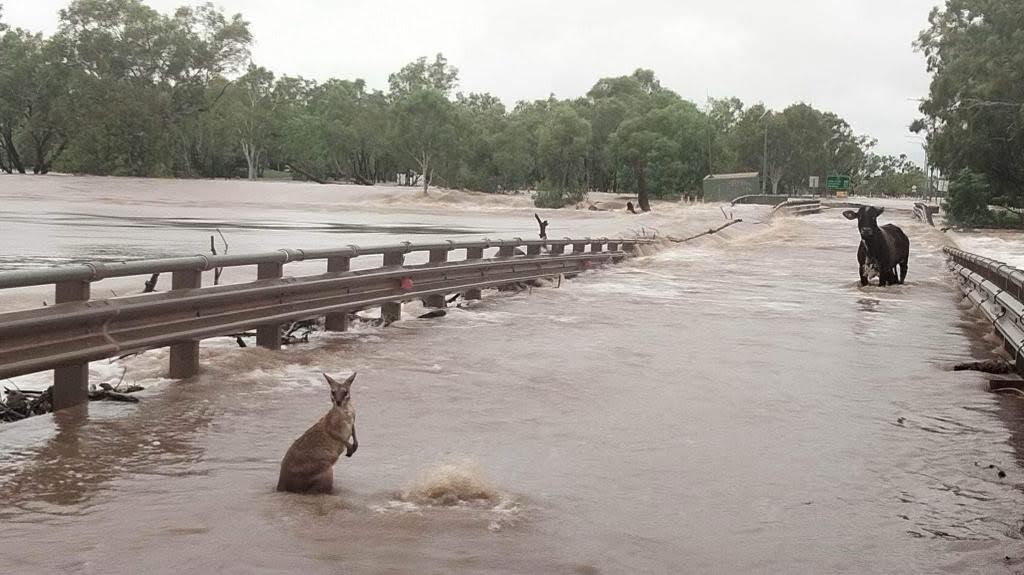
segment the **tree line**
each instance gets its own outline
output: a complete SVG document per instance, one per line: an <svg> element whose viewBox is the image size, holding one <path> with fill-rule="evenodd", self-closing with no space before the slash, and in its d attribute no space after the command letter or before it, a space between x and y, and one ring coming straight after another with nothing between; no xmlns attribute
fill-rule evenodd
<svg viewBox="0 0 1024 575"><path fill-rule="evenodd" d="M630 75L599 79L582 98L521 101L510 109L490 93L458 93L458 70L441 55L418 59L390 75L386 90L370 89L362 79L321 81L276 74L250 61L250 26L240 14L228 16L209 3L162 14L138 0L75 0L60 11L58 31L49 37L4 25L0 11L0 170L8 173L51 172L159 177L258 178L284 172L301 179L375 184L407 173L409 182L491 192L534 190L537 205L555 207L579 201L589 190L636 194L640 208L649 209L650 199L700 194L701 180L710 173L761 172L765 131L768 135L767 181L774 193L805 191L809 176L846 175L877 194L908 194L907 183L922 173L905 159L873 154L874 140L856 133L844 119L801 102L777 111L731 98L709 100L700 107L661 85L652 70L639 69Z"/></svg>
<svg viewBox="0 0 1024 575"><path fill-rule="evenodd" d="M912 131L926 135L931 163L951 179L946 215L956 224L982 226L1015 224L1024 227L1024 35L1024 4L1017 0L947 0L944 6L933 9L929 17L929 26L919 36L917 47L925 55L928 69L932 76L929 94L919 106L923 116L912 125Z"/></svg>

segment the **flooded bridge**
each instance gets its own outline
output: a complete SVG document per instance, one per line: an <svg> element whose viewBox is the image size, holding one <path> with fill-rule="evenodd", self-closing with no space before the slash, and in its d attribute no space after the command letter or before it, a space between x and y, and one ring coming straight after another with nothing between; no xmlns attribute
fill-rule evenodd
<svg viewBox="0 0 1024 575"><path fill-rule="evenodd" d="M1011 573L1022 568L1024 413L1019 397L989 393L987 377L949 370L955 362L988 357L1003 344L951 275L943 248L955 246L951 236L912 218L912 206L893 203L882 218L902 226L912 242L907 284L883 288L860 286L857 274L857 230L835 211L769 220L768 206L734 206L740 225L557 284L514 293L490 291L436 320L419 320L415 302L387 329L364 321L276 351L216 337L198 346L202 370L186 382L167 379L168 349L89 364L91 382L125 378L146 387L136 405L93 403L86 417L73 409L0 427L0 520L5 544L4 571L81 573L215 571L562 573L682 572ZM55 189L28 178L0 191L1 266L8 271L93 259L160 258L206 251L210 232L221 227L236 255L289 244L315 249L416 240L536 237L528 198L482 198L450 192L425 199L387 190L119 180L67 178ZM353 392L360 423L360 452L335 466L335 496L305 497L274 493L277 467L288 446L328 405L319 372L360 371ZM724 222L717 205L655 204L654 214L550 211L551 237L688 236ZM34 308L53 295L27 286L4 297L3 312ZM138 278L105 280L93 286L93 298L141 292ZM50 375L41 372L4 382L26 388L50 385ZM294 263L297 276L323 273L323 261ZM228 268L222 277L227 286L249 280Z"/></svg>

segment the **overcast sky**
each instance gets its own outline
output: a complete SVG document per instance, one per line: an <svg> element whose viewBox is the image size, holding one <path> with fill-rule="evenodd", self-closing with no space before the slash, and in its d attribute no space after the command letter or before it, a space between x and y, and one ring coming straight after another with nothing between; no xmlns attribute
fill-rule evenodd
<svg viewBox="0 0 1024 575"><path fill-rule="evenodd" d="M633 0L624 3L599 0L536 1L312 0L215 0L214 4L231 13L240 12L250 21L255 40L252 59L274 71L322 80L332 77L365 79L371 87L386 88L387 75L419 56L443 52L460 71L460 91L491 91L510 105L521 99L581 96L601 77L627 74L639 67L654 69L662 84L701 105L707 97L737 96L749 104L761 101L778 110L799 100L843 116L857 131L878 138L878 153L905 153L921 164L924 152L906 128L916 115L916 98L926 95L929 81L922 56L911 47L936 0ZM58 11L67 0L1 0L7 23L50 34L57 28ZM188 0L148 0L154 8L167 13Z"/></svg>

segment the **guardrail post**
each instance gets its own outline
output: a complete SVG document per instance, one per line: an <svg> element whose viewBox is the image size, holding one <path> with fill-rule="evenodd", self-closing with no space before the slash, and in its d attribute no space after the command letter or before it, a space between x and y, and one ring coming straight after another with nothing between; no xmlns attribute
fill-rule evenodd
<svg viewBox="0 0 1024 575"><path fill-rule="evenodd" d="M513 257L515 254L515 247L510 245L502 245L498 251L498 257Z"/></svg>
<svg viewBox="0 0 1024 575"><path fill-rule="evenodd" d="M590 244L590 249L591 253L601 253L603 248L604 242L600 241L595 241Z"/></svg>
<svg viewBox="0 0 1024 575"><path fill-rule="evenodd" d="M483 258L483 248L467 248L467 260L478 260ZM463 295L464 299L469 300L479 300L482 296L481 290L476 288L466 290L466 291Z"/></svg>
<svg viewBox="0 0 1024 575"><path fill-rule="evenodd" d="M185 379L193 376L198 372L199 364L199 340L193 340L184 342L175 343L170 346L169 377L173 379ZM201 270L180 270L172 273L172 290L201 288Z"/></svg>
<svg viewBox="0 0 1024 575"><path fill-rule="evenodd" d="M532 244L527 246L527 256L535 256L540 254L542 246Z"/></svg>
<svg viewBox="0 0 1024 575"><path fill-rule="evenodd" d="M325 320L325 328L328 331L341 332L347 331L349 326L349 312L327 313ZM328 273L334 273L350 271L350 257L329 257L327 261L327 269Z"/></svg>
<svg viewBox="0 0 1024 575"><path fill-rule="evenodd" d="M607 245L607 250L610 252L614 252L618 251L618 243L616 242L609 242Z"/></svg>
<svg viewBox="0 0 1024 575"><path fill-rule="evenodd" d="M564 244L552 244L550 247L550 254L555 255L560 254L564 254L565 246Z"/></svg>
<svg viewBox="0 0 1024 575"><path fill-rule="evenodd" d="M446 307L446 299L444 294L435 294L426 297L423 302L426 307L435 308L442 308ZM448 261L448 249L437 249L429 251L429 262L432 264L442 264Z"/></svg>
<svg viewBox="0 0 1024 575"><path fill-rule="evenodd" d="M381 317L385 325L392 323L401 319L402 306L401 302L390 302L381 305ZM404 254L399 252L386 252L383 257L383 265L385 268L390 267L400 267L404 265Z"/></svg>
<svg viewBox="0 0 1024 575"><path fill-rule="evenodd" d="M279 324L266 324L257 327L257 345L267 349L277 350L281 348L281 334L282 326ZM283 275L283 264L276 262L258 263L257 280L281 278Z"/></svg>
<svg viewBox="0 0 1024 575"><path fill-rule="evenodd" d="M88 402L88 380L89 376L88 363L82 363L73 365L59 367L54 370L53 405L55 411ZM86 281L70 281L56 284L55 293L55 300L56 304L90 300L90 283Z"/></svg>
<svg viewBox="0 0 1024 575"><path fill-rule="evenodd" d="M586 243L582 242L573 242L573 253L584 253L586 248Z"/></svg>

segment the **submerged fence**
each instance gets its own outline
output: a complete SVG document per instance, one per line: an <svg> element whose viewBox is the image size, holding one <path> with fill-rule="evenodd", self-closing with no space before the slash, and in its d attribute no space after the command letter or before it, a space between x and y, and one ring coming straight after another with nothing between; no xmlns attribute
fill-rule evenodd
<svg viewBox="0 0 1024 575"><path fill-rule="evenodd" d="M1024 271L999 261L963 251L955 248L947 247L943 250L949 256L952 270L965 296L969 298L993 324L996 331L1002 338L1005 348L1015 360L1017 373L1024 375L1024 360L1022 356L1024 348L1024 278Z"/></svg>
<svg viewBox="0 0 1024 575"><path fill-rule="evenodd" d="M257 345L275 350L281 346L281 328L288 322L325 317L328 331L346 331L350 313L379 306L385 323L400 318L402 302L422 299L428 306L444 307L446 294L460 293L467 299L479 299L480 289L579 272L627 257L653 239L568 239L556 240L512 240L451 242L310 250L285 249L261 254L188 257L62 266L51 268L0 272L0 289L54 284L57 305L0 314L0 379L54 369L53 399L55 410L88 401L88 362L161 347L170 347L170 378L187 378L197 373L199 340L257 328ZM106 278L172 273L171 291L90 300L90 284ZM252 282L202 287L202 272L237 266L256 266L257 280ZM323 259L326 274L285 278L284 264ZM383 255L381 267L350 271L352 258ZM430 261L420 265L405 265L407 254L426 251ZM465 260L449 261L451 251L465 250ZM483 257L487 248L498 248L491 257Z"/></svg>

